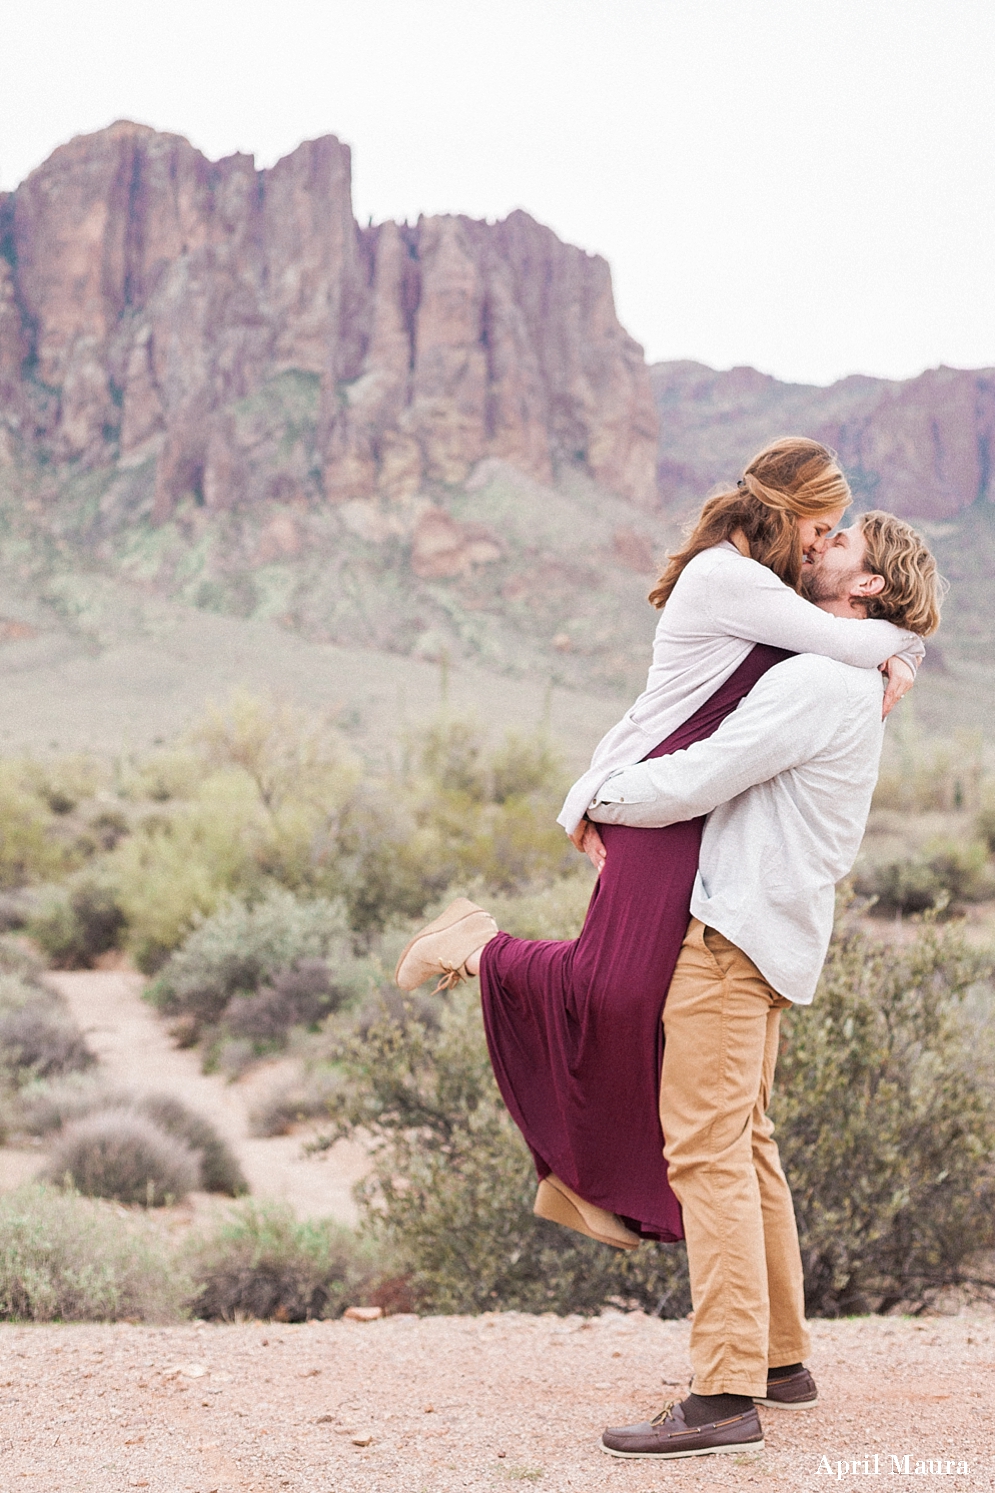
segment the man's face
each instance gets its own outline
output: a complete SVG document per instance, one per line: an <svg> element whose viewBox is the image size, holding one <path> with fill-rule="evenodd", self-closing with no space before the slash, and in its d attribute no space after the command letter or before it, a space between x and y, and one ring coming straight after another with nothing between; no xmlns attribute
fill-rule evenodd
<svg viewBox="0 0 995 1493"><path fill-rule="evenodd" d="M803 566L802 593L813 603L845 601L852 596L859 598L858 583L869 574L865 569L866 542L861 527L857 524L833 534L827 541L822 554L813 552Z"/></svg>

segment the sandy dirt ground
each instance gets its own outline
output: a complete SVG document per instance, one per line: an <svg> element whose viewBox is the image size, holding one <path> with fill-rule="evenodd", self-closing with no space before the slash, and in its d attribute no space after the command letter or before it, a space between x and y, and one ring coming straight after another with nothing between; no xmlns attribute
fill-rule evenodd
<svg viewBox="0 0 995 1493"><path fill-rule="evenodd" d="M339 1321L304 1325L0 1327L0 1487L51 1493L112 1493L138 1487L157 1493L381 1493L449 1493L533 1484L549 1493L641 1493L670 1488L712 1493L727 1489L844 1490L939 1487L980 1490L995 1488L995 1320L973 1314L924 1320L872 1319L814 1323L812 1365L820 1387L820 1405L806 1413L763 1411L766 1451L656 1464L614 1460L596 1449L602 1427L641 1420L681 1393L688 1377L688 1325L617 1313L590 1320L504 1313L472 1318L391 1318L368 1324Z"/></svg>
<svg viewBox="0 0 995 1493"><path fill-rule="evenodd" d="M142 976L124 971L54 972L47 977L62 992L100 1062L100 1074L106 1086L138 1093L167 1092L214 1122L239 1155L254 1196L288 1202L300 1217L332 1216L345 1223L355 1223L357 1213L350 1189L366 1167L365 1155L360 1148L343 1142L324 1156L304 1157L302 1134L260 1139L249 1134L249 1110L280 1079L281 1063L262 1064L234 1084L219 1075L203 1075L197 1051L176 1049L164 1024L141 998ZM10 1151L0 1154L0 1189L16 1185L45 1164L42 1152Z"/></svg>

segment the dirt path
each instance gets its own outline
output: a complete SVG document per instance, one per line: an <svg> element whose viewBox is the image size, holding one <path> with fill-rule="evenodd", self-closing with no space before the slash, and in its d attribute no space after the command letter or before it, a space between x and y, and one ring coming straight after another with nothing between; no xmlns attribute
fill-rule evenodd
<svg viewBox="0 0 995 1493"><path fill-rule="evenodd" d="M661 1464L616 1461L596 1450L601 1428L647 1418L687 1383L687 1325L616 1313L596 1319L533 1317L510 1313L473 1318L392 1318L366 1325L342 1321L295 1326L273 1325L154 1327L0 1327L0 1401L6 1411L0 1435L0 1487L52 1493L120 1493L135 1487L159 1493L446 1493L533 1484L550 1493L651 1493L670 1488L706 1493L757 1487L796 1493L946 1487L973 1492L995 1488L995 1321L973 1315L917 1321L870 1319L814 1323L812 1367L820 1387L821 1404L807 1413L763 1412L766 1451Z"/></svg>
<svg viewBox="0 0 995 1493"><path fill-rule="evenodd" d="M54 972L48 977L64 996L100 1062L100 1073L108 1086L140 1093L168 1092L211 1120L237 1151L254 1195L288 1202L299 1216L331 1216L350 1224L357 1216L350 1189L362 1174L366 1160L360 1148L342 1143L324 1158L303 1158L301 1135L262 1139L249 1135L248 1111L276 1080L283 1064L266 1064L233 1084L220 1076L202 1074L198 1053L175 1048L163 1023L141 998L142 976L121 971Z"/></svg>

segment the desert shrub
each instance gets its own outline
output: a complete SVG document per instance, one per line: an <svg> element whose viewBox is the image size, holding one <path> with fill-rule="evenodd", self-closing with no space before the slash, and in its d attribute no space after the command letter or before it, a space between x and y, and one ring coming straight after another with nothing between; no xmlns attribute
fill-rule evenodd
<svg viewBox="0 0 995 1493"><path fill-rule="evenodd" d="M51 833L51 810L39 793L33 790L26 778L25 765L7 761L0 764L0 890L10 889L58 875L64 865L64 851Z"/></svg>
<svg viewBox="0 0 995 1493"><path fill-rule="evenodd" d="M555 819L567 784L560 765L543 736L529 740L513 736L488 755L480 729L466 720L444 716L422 733L408 789L417 823L434 837L434 875L444 877L444 884L476 877L490 890L513 892L532 882L555 879L573 868L576 853Z"/></svg>
<svg viewBox="0 0 995 1493"><path fill-rule="evenodd" d="M783 1158L796 1200L810 1311L817 1314L923 1307L945 1286L981 1279L977 1258L995 1245L995 1100L984 1042L992 997L979 982L989 966L966 948L958 928L925 926L907 948L878 943L844 922L832 945L815 1007L790 1015L774 1106ZM535 1180L528 1153L501 1102L491 1075L473 987L398 1012L396 996L376 1014L365 1010L329 1053L338 1066L326 1100L331 1125L319 1145L361 1133L373 1149L373 1170L359 1191L365 1229L392 1252L420 1310L473 1311L495 1307L560 1311L595 1310L606 1302L631 1302L664 1314L681 1314L690 1304L682 1250L648 1245L625 1257L531 1217Z"/></svg>
<svg viewBox="0 0 995 1493"><path fill-rule="evenodd" d="M20 1085L34 1078L47 1078L85 1070L95 1063L95 1057L87 1047L84 1036L69 1014L62 999L53 991L26 977L4 973L0 978L0 1064Z"/></svg>
<svg viewBox="0 0 995 1493"><path fill-rule="evenodd" d="M24 780L55 815L61 817L72 813L82 800L90 798L97 792L101 782L102 773L96 759L81 754L48 758L43 761L27 760L22 767Z"/></svg>
<svg viewBox="0 0 995 1493"><path fill-rule="evenodd" d="M570 939L578 937L584 922L594 880L593 869L585 857L578 857L572 873L547 885L536 888L526 888L518 895L510 896L481 894L483 904L497 921L499 928L515 937L533 940Z"/></svg>
<svg viewBox="0 0 995 1493"><path fill-rule="evenodd" d="M277 971L272 977L272 982L263 986L254 996L234 996L225 1010L225 1026L235 1037L244 1037L260 1043L278 1044L285 1040L288 1030L295 1026L312 1027L325 1016L339 1009L351 993L336 983L325 959L298 959L292 966Z"/></svg>
<svg viewBox="0 0 995 1493"><path fill-rule="evenodd" d="M873 802L876 809L893 809L908 813L948 812L963 809L975 810L984 794L983 741L979 732L957 732L949 739L926 739L918 732L910 715L897 719L895 735L887 743Z"/></svg>
<svg viewBox="0 0 995 1493"><path fill-rule="evenodd" d="M988 864L987 847L980 841L965 843L950 841L933 845L926 853L872 866L861 871L854 882L859 895L875 898L872 911L881 915L909 914L952 911L963 901L983 900L995 890Z"/></svg>
<svg viewBox="0 0 995 1493"><path fill-rule="evenodd" d="M153 802L159 804L194 798L204 778L203 755L187 745L162 749L147 755L120 761L117 767L117 791L123 800L135 803Z"/></svg>
<svg viewBox="0 0 995 1493"><path fill-rule="evenodd" d="M445 715L409 739L403 768L381 784L364 783L340 815L336 841L342 890L353 929L362 934L377 934L394 921L419 917L450 886L476 881L485 891L513 894L533 883L550 882L573 870L577 855L555 820L566 786L561 767L544 737L524 738L509 736L502 745L489 750L483 731L466 719Z"/></svg>
<svg viewBox="0 0 995 1493"><path fill-rule="evenodd" d="M988 971L987 962L967 948L959 928L926 925L907 948L878 942L844 923L832 944L814 1006L791 1014L773 1102L783 1162L793 1191L805 1266L807 1305L814 1314L835 1315L887 1309L899 1303L919 1309L942 1287L972 1278L976 1254L995 1246L995 1106L980 1031L965 1008L965 996Z"/></svg>
<svg viewBox="0 0 995 1493"><path fill-rule="evenodd" d="M251 906L230 898L212 917L205 920L172 956L149 991L149 996L166 1014L187 1015L203 1026L220 1022L234 996L256 994L261 987L303 960L326 960L336 970L336 990L344 998L351 985L361 978L358 963L353 959L343 907L323 899L302 902L283 889L272 889L265 898Z"/></svg>
<svg viewBox="0 0 995 1493"><path fill-rule="evenodd" d="M91 1072L72 1072L56 1079L32 1079L21 1088L17 1097L16 1127L26 1134L36 1137L46 1137L67 1124L107 1105L108 1096L98 1077Z"/></svg>
<svg viewBox="0 0 995 1493"><path fill-rule="evenodd" d="M0 892L0 937L8 933L24 929L36 905L36 897L25 887L14 891Z"/></svg>
<svg viewBox="0 0 995 1493"><path fill-rule="evenodd" d="M112 1106L66 1125L53 1146L47 1171L52 1182L67 1183L85 1196L106 1198L151 1207L177 1201L197 1186L199 1179L198 1156L189 1146L138 1111Z"/></svg>
<svg viewBox="0 0 995 1493"><path fill-rule="evenodd" d="M336 1069L324 1064L308 1065L291 1080L281 1084L268 1094L250 1113L250 1127L253 1135L266 1137L289 1134L297 1124L327 1116L330 1102L340 1082Z"/></svg>
<svg viewBox="0 0 995 1493"><path fill-rule="evenodd" d="M0 1320L46 1322L56 1321L129 1320L164 1322L179 1319L191 1284L165 1247L162 1236L141 1218L120 1219L112 1208L37 1183L0 1197Z"/></svg>
<svg viewBox="0 0 995 1493"><path fill-rule="evenodd" d="M247 1317L294 1322L340 1315L352 1291L371 1275L372 1257L367 1249L365 1253L348 1230L330 1220L297 1221L289 1208L272 1204L247 1203L230 1211L208 1231L196 1235L189 1241L184 1257L195 1287L188 1304L198 1317L231 1322Z"/></svg>
<svg viewBox="0 0 995 1493"><path fill-rule="evenodd" d="M0 935L0 975L13 975L32 984L37 983L45 968L44 964L31 947L15 937Z"/></svg>
<svg viewBox="0 0 995 1493"><path fill-rule="evenodd" d="M510 732L500 747L495 750L490 760L490 792L494 802L501 804L512 798L547 793L560 798L565 788L563 765L545 735L522 737Z"/></svg>
<svg viewBox="0 0 995 1493"><path fill-rule="evenodd" d="M0 1059L6 1067L41 1078L85 1069L96 1061L80 1031L41 999L0 1013Z"/></svg>
<svg viewBox="0 0 995 1493"><path fill-rule="evenodd" d="M133 834L122 840L103 860L103 874L113 889L128 926L127 945L142 971L153 974L202 918L210 916L231 892L256 890L263 881L258 859L259 811L254 789L240 774L216 772L203 776L194 799L173 804L137 823Z"/></svg>
<svg viewBox="0 0 995 1493"><path fill-rule="evenodd" d="M985 846L989 854L995 854L995 807L988 805L978 814L975 823L975 830L978 837Z"/></svg>
<svg viewBox="0 0 995 1493"><path fill-rule="evenodd" d="M533 1217L536 1180L530 1156L499 1095L491 1073L475 986L434 1003L435 1020L420 1019L411 1005L405 1019L384 1007L378 1020L340 1039L336 1053L342 1081L327 1099L332 1125L320 1145L361 1133L373 1151L373 1172L359 1190L366 1231L390 1252L421 1310L471 1312L496 1308L593 1312L609 1301L636 1304L665 1315L682 1315L689 1307L684 1249L649 1244L627 1256Z"/></svg>
<svg viewBox="0 0 995 1493"><path fill-rule="evenodd" d="M95 837L99 847L104 850L112 850L118 842L130 833L131 827L127 816L117 809L103 808L89 820L89 829Z"/></svg>
<svg viewBox="0 0 995 1493"><path fill-rule="evenodd" d="M17 1126L26 1133L40 1137L50 1135L88 1116L116 1111L143 1116L161 1130L178 1139L194 1153L198 1162L198 1177L195 1185L201 1190L237 1197L250 1191L242 1168L232 1149L211 1122L170 1094L137 1095L107 1090L93 1077L74 1074L57 1081L37 1081L26 1086L18 1095Z"/></svg>
<svg viewBox="0 0 995 1493"><path fill-rule="evenodd" d="M56 968L91 968L100 955L117 946L125 923L124 915L112 888L91 877L80 877L64 887L52 889L28 922L28 931Z"/></svg>
<svg viewBox="0 0 995 1493"><path fill-rule="evenodd" d="M249 1193L249 1186L237 1157L212 1123L172 1096L161 1094L144 1096L135 1101L136 1108L162 1130L179 1139L195 1153L199 1162L199 1187L205 1191L236 1197Z"/></svg>
<svg viewBox="0 0 995 1493"><path fill-rule="evenodd" d="M417 822L412 806L374 785L364 783L341 818L337 841L342 894L347 907L350 927L361 936L371 937L383 931L391 922L420 918L429 904L448 886L454 868L435 830Z"/></svg>

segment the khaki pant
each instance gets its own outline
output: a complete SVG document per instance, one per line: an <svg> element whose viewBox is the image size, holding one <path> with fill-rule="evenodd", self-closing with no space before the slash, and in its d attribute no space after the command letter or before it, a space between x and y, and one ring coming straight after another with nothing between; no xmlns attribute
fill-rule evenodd
<svg viewBox="0 0 995 1493"><path fill-rule="evenodd" d="M781 1007L791 1004L772 990L751 960L718 932L691 919L664 1009L665 1043L660 1108L670 1183L683 1208L694 1315L690 1346L696 1393L763 1396L768 1368L802 1361L810 1351L804 1316L802 1267L792 1204L767 1112L776 1061Z"/></svg>

